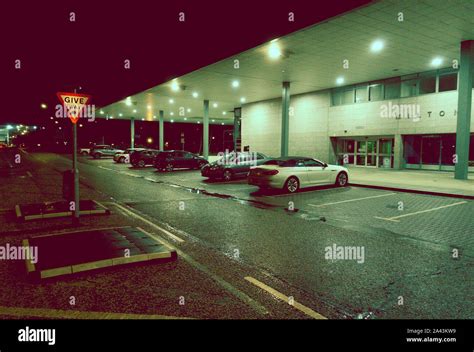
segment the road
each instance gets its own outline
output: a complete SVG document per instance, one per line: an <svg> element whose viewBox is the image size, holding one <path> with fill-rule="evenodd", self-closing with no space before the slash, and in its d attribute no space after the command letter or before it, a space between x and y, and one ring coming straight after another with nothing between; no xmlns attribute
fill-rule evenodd
<svg viewBox="0 0 474 352"><path fill-rule="evenodd" d="M308 306L330 318L473 318L474 254L474 201L355 187L313 189L293 195L277 193L261 194L256 187L249 186L244 179L227 182L210 182L203 179L198 171L175 171L171 173L160 173L153 168L135 169L123 164L116 164L110 159L93 160L82 156L79 163L81 184L99 191L108 196L112 208L129 216L138 216L169 230L170 237L184 252L201 256L210 270L226 271L232 283L232 275L246 276L245 268L259 273L288 297L300 297ZM59 171L70 168L70 161L67 157L38 152L34 158ZM359 256L330 259L328 255L335 248L337 253L341 247L352 247ZM213 253L225 254L227 261L212 262Z"/></svg>

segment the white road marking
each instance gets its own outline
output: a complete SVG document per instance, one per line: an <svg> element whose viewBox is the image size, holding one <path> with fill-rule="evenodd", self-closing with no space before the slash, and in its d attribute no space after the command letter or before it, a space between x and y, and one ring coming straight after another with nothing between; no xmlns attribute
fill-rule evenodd
<svg viewBox="0 0 474 352"><path fill-rule="evenodd" d="M372 196L360 198L351 199L342 201L326 203L322 204L308 204L309 206L316 207L323 207L325 206L338 204L352 202L362 200L372 199L377 198L395 195L397 193L387 193L389 194L385 194L374 196Z"/></svg>
<svg viewBox="0 0 474 352"><path fill-rule="evenodd" d="M289 304L290 298L276 290L254 278L246 275L245 279L254 285L266 291L275 297ZM301 304L294 300L293 299L293 304L291 304L294 308L315 319L327 319L327 318L311 309Z"/></svg>
<svg viewBox="0 0 474 352"><path fill-rule="evenodd" d="M33 176L31 172L29 171L26 172L29 177L32 178Z"/></svg>
<svg viewBox="0 0 474 352"><path fill-rule="evenodd" d="M136 218L144 222L160 231L164 233L177 242L181 243L185 241L184 240L159 226L158 225L139 215L133 212L120 204L114 203L115 206L121 209L125 212L131 216Z"/></svg>
<svg viewBox="0 0 474 352"><path fill-rule="evenodd" d="M461 205L467 203L467 201L463 201L459 202L434 208L419 211L411 213L409 213L389 218L377 217L376 218L388 221L400 222L397 219L406 217L420 214L434 211L454 206Z"/></svg>

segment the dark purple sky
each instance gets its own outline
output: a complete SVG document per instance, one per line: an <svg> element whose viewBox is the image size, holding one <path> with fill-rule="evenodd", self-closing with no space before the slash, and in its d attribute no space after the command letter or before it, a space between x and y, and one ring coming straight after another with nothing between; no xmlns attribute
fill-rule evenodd
<svg viewBox="0 0 474 352"><path fill-rule="evenodd" d="M85 1L10 1L2 5L0 12L1 53L0 58L1 97L2 109L0 123L12 122L40 124L53 114L57 91L70 91L76 86L83 86L83 92L92 95L92 103L103 106L181 75L258 45L273 38L295 31L369 2L368 0L328 0L324 1L308 0L275 1L261 0L200 0L152 1L138 0L127 2ZM125 59L131 60L131 69L127 71L122 67ZM178 21L178 14L185 11L186 20L183 24ZM290 11L295 13L295 23L289 22L287 18ZM76 21L70 23L68 14L75 11ZM15 71L15 59L20 59L22 68ZM44 102L48 104L48 110L41 110L39 105Z"/></svg>

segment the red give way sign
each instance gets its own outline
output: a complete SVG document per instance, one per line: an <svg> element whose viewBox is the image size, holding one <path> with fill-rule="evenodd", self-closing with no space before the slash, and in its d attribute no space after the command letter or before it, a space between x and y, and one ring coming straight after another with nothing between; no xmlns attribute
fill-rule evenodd
<svg viewBox="0 0 474 352"><path fill-rule="evenodd" d="M79 118L82 117L82 112L84 108L90 100L90 96L89 95L73 93L63 92L58 92L57 96L64 108L65 112L72 122L72 123L76 124Z"/></svg>

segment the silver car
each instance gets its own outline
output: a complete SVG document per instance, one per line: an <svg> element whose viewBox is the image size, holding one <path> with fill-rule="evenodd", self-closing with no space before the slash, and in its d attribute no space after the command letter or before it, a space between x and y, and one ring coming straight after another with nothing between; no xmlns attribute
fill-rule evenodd
<svg viewBox="0 0 474 352"><path fill-rule="evenodd" d="M346 167L334 165L329 165L322 161L316 159L305 157L285 157L270 160L260 166L251 168L248 177L248 183L259 187L263 189L267 188L282 189L291 193L297 192L301 188L334 184L341 187L347 186L349 179L349 173Z"/></svg>

